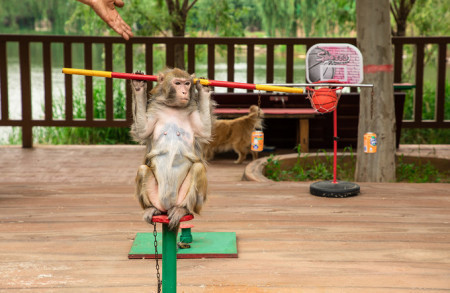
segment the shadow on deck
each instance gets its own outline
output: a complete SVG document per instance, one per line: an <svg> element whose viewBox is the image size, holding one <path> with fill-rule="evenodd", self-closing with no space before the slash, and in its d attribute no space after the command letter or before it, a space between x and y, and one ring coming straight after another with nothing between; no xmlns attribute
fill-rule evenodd
<svg viewBox="0 0 450 293"><path fill-rule="evenodd" d="M209 164L208 171L210 194L202 214L193 221L193 231L236 232L239 258L235 259L186 259L178 261L178 292L379 292L450 291L450 203L449 184L361 183L361 195L352 198L338 199L314 197L309 194L309 183L261 183L240 181L245 165L234 165L232 159L220 158ZM138 146L39 146L30 150L17 147L0 147L0 292L24 289L34 292L139 292L156 290L155 264L153 260L128 260L127 255L137 232L150 232L152 227L143 222L139 205L133 198L134 176L143 156L143 148Z"/></svg>

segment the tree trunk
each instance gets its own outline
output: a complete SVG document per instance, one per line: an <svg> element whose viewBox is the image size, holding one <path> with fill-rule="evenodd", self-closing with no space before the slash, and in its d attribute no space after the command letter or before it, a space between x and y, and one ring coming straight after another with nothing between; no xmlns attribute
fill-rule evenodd
<svg viewBox="0 0 450 293"><path fill-rule="evenodd" d="M185 35L186 24L187 16L189 11L197 1L197 0L192 1L189 5L189 0L184 0L181 4L180 1L166 0L167 5L169 13L172 17L172 25L171 23L172 36L177 37L184 37ZM181 69L185 69L185 48L184 44L175 44L174 49L174 66Z"/></svg>
<svg viewBox="0 0 450 293"><path fill-rule="evenodd" d="M397 30L395 32L392 28L392 35L395 36L406 36L407 19L416 1L417 0L394 0L390 2L390 10L395 21Z"/></svg>
<svg viewBox="0 0 450 293"><path fill-rule="evenodd" d="M396 128L393 92L393 76L392 53L390 29L389 0L357 0L356 4L357 22L357 44L363 55L364 65L365 83L374 84L373 93L371 88L361 88L358 134L357 161L355 173L355 180L359 182L395 182L395 132ZM363 138L365 132L374 132L377 136L377 153L364 153Z"/></svg>
<svg viewBox="0 0 450 293"><path fill-rule="evenodd" d="M174 49L174 66L181 69L185 70L185 48L184 44L175 44ZM185 35L186 16L183 17L185 18L182 18L180 23L176 22L172 23L172 33L174 37L184 37Z"/></svg>

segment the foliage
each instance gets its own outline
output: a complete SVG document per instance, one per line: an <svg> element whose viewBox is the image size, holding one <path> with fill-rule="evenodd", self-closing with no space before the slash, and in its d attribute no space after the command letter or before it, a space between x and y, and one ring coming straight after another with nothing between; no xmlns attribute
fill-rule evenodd
<svg viewBox="0 0 450 293"><path fill-rule="evenodd" d="M411 11L414 6L416 0L406 0L408 1L403 0L397 1L399 0L391 0L390 3L391 18L392 18L394 23L392 25L391 31L393 36L405 36L406 30L406 25L408 17Z"/></svg>
<svg viewBox="0 0 450 293"><path fill-rule="evenodd" d="M243 19L247 18L252 8L243 5L242 1L235 0L231 1L223 0L218 0L216 1L199 1L198 3L193 9L188 20L188 32L192 35L196 35L200 32L209 32L214 35L226 37L244 37L244 32Z"/></svg>
<svg viewBox="0 0 450 293"><path fill-rule="evenodd" d="M245 33L264 30L268 36L296 37L353 36L355 32L356 16L356 1L340 0L331 1L323 0L282 0L278 1L266 0L220 0L214 1L198 0L190 11L187 17L186 32L193 36L207 33L219 36L243 36ZM34 33L35 25L43 24L45 29L51 29L45 33L62 34L76 34L103 35L108 34L115 35L109 27L87 6L76 1L44 0L35 1L31 0L12 1L0 0L0 27L3 32L9 31L26 30ZM141 36L170 35L171 24L177 21L178 16L170 15L167 6L167 1L159 0L134 0L125 2L125 6L119 9L119 13L133 28L134 35ZM450 26L450 2L446 0L409 0L413 5L407 19L407 35L446 35ZM391 4L398 4L405 0L391 0ZM392 27L397 25L392 16ZM46 27L47 22L50 26Z"/></svg>
<svg viewBox="0 0 450 293"><path fill-rule="evenodd" d="M429 81L424 83L423 92L423 103L422 116L424 120L431 120L435 119L435 112L436 92L435 81ZM414 105L414 91L408 91L406 94L406 99L404 108L404 112L403 119L413 119L413 115L414 111L413 107ZM450 100L445 98L444 109L444 115L445 119L450 119ZM445 96L450 98L450 82L446 80L445 89Z"/></svg>
<svg viewBox="0 0 450 293"><path fill-rule="evenodd" d="M132 142L130 137L128 128L93 128L71 127L37 127L33 136L37 138L37 143L46 144L107 144L128 143ZM94 78L93 91L93 113L94 119L106 119L105 91L105 82ZM115 119L126 119L125 104L125 92L120 83L113 83L113 95L115 98L113 102L114 116ZM84 87L80 85L74 93L73 98L74 119L85 118L86 115L85 110ZM53 108L55 119L64 117L63 99L59 99L59 101L55 102Z"/></svg>
<svg viewBox="0 0 450 293"><path fill-rule="evenodd" d="M450 26L450 1L446 0L417 0L416 3L411 12L408 23L409 29L407 29L407 35L414 36L429 36L448 35L448 29Z"/></svg>
<svg viewBox="0 0 450 293"><path fill-rule="evenodd" d="M107 127L95 128L71 127L33 127L33 134L34 142L41 144L120 144L124 143L127 144L133 143L130 137L128 128L111 128ZM106 119L105 104L105 83L94 78L93 91L93 115L95 119ZM125 96L123 87L118 83L113 83L113 90L115 98L113 103L114 115L114 119L125 119L126 115L125 108ZM84 86L79 86L75 91L73 97L73 111L74 119L84 119L86 115L85 109ZM63 95L53 103L53 111L54 119L61 119L65 116ZM7 140L11 144L18 144L20 141L21 131L15 128Z"/></svg>
<svg viewBox="0 0 450 293"><path fill-rule="evenodd" d="M402 128L400 142L402 144L450 144L450 129L431 129L427 128L421 129L416 129ZM436 93L435 82L428 81L424 83L423 96L423 102L422 117L426 120L431 120L435 119L435 97ZM408 120L413 119L414 91L408 91L406 96L403 119ZM450 99L445 99L444 110L444 119L450 119ZM450 97L450 82L446 81L445 92L445 97Z"/></svg>
<svg viewBox="0 0 450 293"><path fill-rule="evenodd" d="M77 1L44 0L35 1L33 0L26 0L16 1L0 0L0 28L13 32L19 30L24 30L35 31L35 29L39 30L43 30L47 33L62 34L64 33L64 23L70 16L77 4Z"/></svg>
<svg viewBox="0 0 450 293"><path fill-rule="evenodd" d="M391 0L391 23L393 35L400 36L408 35L409 36L429 36L446 35L449 29L444 29L450 27L450 2L446 0Z"/></svg>
<svg viewBox="0 0 450 293"><path fill-rule="evenodd" d="M307 37L316 36L332 36L337 35L342 36L351 33L355 28L355 11L356 7L354 1L339 0L335 1L317 0L284 0L280 1L262 0L258 6L260 15L261 15L266 33L270 36L284 36L295 37L303 35Z"/></svg>
<svg viewBox="0 0 450 293"><path fill-rule="evenodd" d="M244 32L243 19L249 19L248 15L252 9L243 4L245 1L238 0L230 1L223 0L211 1L200 0L192 7L187 18L186 32L192 35L196 35L200 31L208 31L221 36L243 36ZM172 24L178 22L178 17L169 13L166 1L161 1L135 0L131 3L127 3L123 8L119 9L121 16L133 26L133 33L137 36L169 36L172 29ZM87 5L78 5L74 13L65 26L71 33L82 32L92 35L101 35L107 32L114 35L113 31L107 27L95 13ZM242 22L236 20L242 18Z"/></svg>
<svg viewBox="0 0 450 293"><path fill-rule="evenodd" d="M267 178L276 181L307 181L323 179L324 180L329 180L333 179L333 156L327 154L325 150L319 150L317 153L315 158L310 160L304 160L309 158L309 153L302 154L300 144L297 147L297 162L289 169L284 169L279 160L273 154L268 157L265 169L265 174ZM340 177L347 180L353 176L355 168L356 158L351 147L344 148L344 153L349 153L348 160L344 156L338 157L337 172ZM323 156L319 156L319 153L323 153Z"/></svg>
<svg viewBox="0 0 450 293"><path fill-rule="evenodd" d="M446 128L439 129L427 128L402 128L401 133L400 143L403 144L450 144L450 129Z"/></svg>
<svg viewBox="0 0 450 293"><path fill-rule="evenodd" d="M402 155L398 158L397 167L397 182L421 183L434 182L438 182L447 181L449 180L441 177L446 176L441 173L429 162L424 163L419 157L417 164L413 163L408 163L404 162L404 156Z"/></svg>
<svg viewBox="0 0 450 293"><path fill-rule="evenodd" d="M276 181L304 181L327 180L333 179L333 159L332 155L328 155L324 150L319 150L312 162L307 162L308 154L302 156L299 146L297 148L297 161L292 168L288 169L283 168L282 164L278 158L272 154L268 157L265 169L265 176L270 179ZM450 182L450 171L445 172L441 172L433 165L429 162L420 158L417 162L411 163L406 163L403 155L397 158L396 167L396 182L422 183L431 182L442 182L446 183ZM349 153L348 160L345 160L345 156L338 157L337 168L337 172L338 180L353 181L354 172L355 172L356 159L351 148L345 148L344 153ZM325 153L323 157L318 156L319 152Z"/></svg>

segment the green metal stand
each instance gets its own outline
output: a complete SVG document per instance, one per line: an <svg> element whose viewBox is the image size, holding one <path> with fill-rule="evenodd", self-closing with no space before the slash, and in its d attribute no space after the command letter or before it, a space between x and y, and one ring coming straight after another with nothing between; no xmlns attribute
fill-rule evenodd
<svg viewBox="0 0 450 293"><path fill-rule="evenodd" d="M184 231L183 230L179 234L176 242L189 243L191 247L184 249L177 249L177 259L194 259L217 258L238 258L236 232L192 232L191 234L192 242L187 241L183 235ZM153 233L141 232L143 233L136 233L135 238L128 254L129 259L162 259L162 233L157 234L157 241L158 245L156 257L155 255L155 246L148 243L154 243L154 237Z"/></svg>
<svg viewBox="0 0 450 293"><path fill-rule="evenodd" d="M176 245L177 232L169 230L168 224L164 223L162 225L163 248L162 253L163 257L162 262L162 289L163 293L176 293L177 275L177 243Z"/></svg>
<svg viewBox="0 0 450 293"><path fill-rule="evenodd" d="M169 220L166 214L152 217L152 222L162 223L162 240L163 244L162 255L162 293L176 293L177 281L177 246L176 242L177 238L177 231L173 231L169 230L168 226ZM180 222L192 220L194 218L193 215L185 215L180 221Z"/></svg>

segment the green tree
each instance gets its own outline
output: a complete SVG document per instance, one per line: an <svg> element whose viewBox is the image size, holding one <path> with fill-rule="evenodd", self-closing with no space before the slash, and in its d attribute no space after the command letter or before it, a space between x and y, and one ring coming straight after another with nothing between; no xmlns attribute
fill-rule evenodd
<svg viewBox="0 0 450 293"><path fill-rule="evenodd" d="M308 37L313 36L332 36L337 35L341 36L355 31L355 1L339 0L332 1L320 0L293 0L273 1L265 0L259 2L258 6L266 32L270 36L286 36L291 37L304 36Z"/></svg>
<svg viewBox="0 0 450 293"><path fill-rule="evenodd" d="M269 37L270 36L276 36L277 34L281 36L287 36L292 34L292 23L291 21L294 17L293 9L295 0L281 0L277 1L267 0L258 1L260 2L258 7L263 21L263 25Z"/></svg>
<svg viewBox="0 0 450 293"><path fill-rule="evenodd" d="M417 0L390 0L390 7L391 15L395 22L396 26L392 25L391 31L393 36L406 36L406 26L408 17L416 1Z"/></svg>
<svg viewBox="0 0 450 293"><path fill-rule="evenodd" d="M250 14L255 13L256 9L250 6L244 5L246 1L238 0L218 0L216 1L199 1L197 5L192 10L187 26L188 34L195 35L199 32L206 32L213 35L227 37L243 37L246 24L251 21Z"/></svg>
<svg viewBox="0 0 450 293"><path fill-rule="evenodd" d="M421 36L440 36L449 35L450 19L450 1L446 0L416 0L416 4L412 10L408 20L407 34L412 36L416 35Z"/></svg>
<svg viewBox="0 0 450 293"><path fill-rule="evenodd" d="M64 24L71 14L76 5L75 1L44 0L36 1L32 0L12 1L0 0L0 7L3 7L0 11L0 27L7 29L11 31L18 30L29 30L34 31L36 26L39 26L39 23L45 23L45 33L64 34Z"/></svg>

